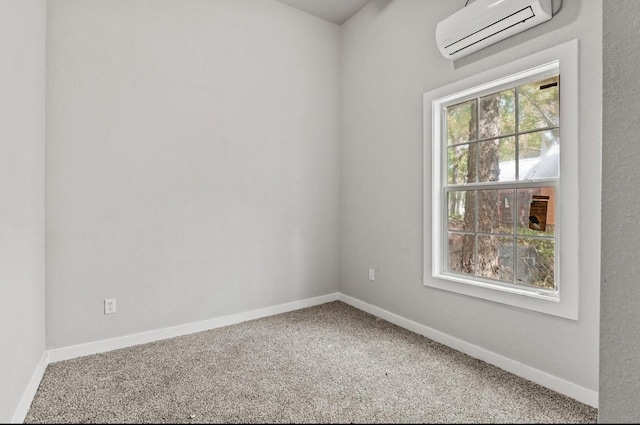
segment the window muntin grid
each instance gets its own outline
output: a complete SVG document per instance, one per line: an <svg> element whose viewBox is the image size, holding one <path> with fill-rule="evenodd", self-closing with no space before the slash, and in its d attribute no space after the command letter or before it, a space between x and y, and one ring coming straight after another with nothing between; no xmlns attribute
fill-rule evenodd
<svg viewBox="0 0 640 425"><path fill-rule="evenodd" d="M557 221L555 212L557 188L559 181L560 122L559 75L555 74L516 84L487 93L481 93L443 106L443 163L448 164L443 168L443 200L445 224L443 235L443 271L500 284L530 287L544 291L557 292L556 265L556 235L554 231ZM529 220L535 199L535 206L546 205L547 214L537 224Z"/></svg>

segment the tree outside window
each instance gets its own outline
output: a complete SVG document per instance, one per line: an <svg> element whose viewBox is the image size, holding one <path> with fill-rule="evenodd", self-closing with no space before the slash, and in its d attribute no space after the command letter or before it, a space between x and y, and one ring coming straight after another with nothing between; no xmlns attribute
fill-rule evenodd
<svg viewBox="0 0 640 425"><path fill-rule="evenodd" d="M521 285L555 291L557 287L555 268L556 187L559 180L560 126L559 74L547 77L472 98L445 107L443 141L446 148L446 179L444 194L447 212L446 241L448 248L445 270L451 273L489 280L511 285Z"/></svg>

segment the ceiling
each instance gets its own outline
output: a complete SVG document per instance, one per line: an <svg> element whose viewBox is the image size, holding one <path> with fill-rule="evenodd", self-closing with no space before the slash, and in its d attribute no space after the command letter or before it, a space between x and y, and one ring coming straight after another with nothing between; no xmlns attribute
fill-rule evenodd
<svg viewBox="0 0 640 425"><path fill-rule="evenodd" d="M371 0L278 0L281 2L303 11L339 25L345 22Z"/></svg>

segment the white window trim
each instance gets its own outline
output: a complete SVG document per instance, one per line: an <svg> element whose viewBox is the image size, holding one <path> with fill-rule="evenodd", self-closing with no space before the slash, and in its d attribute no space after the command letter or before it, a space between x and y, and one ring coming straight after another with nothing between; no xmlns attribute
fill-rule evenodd
<svg viewBox="0 0 640 425"><path fill-rule="evenodd" d="M578 320L579 292L579 210L579 174L579 98L578 39L567 42L428 92L424 95L424 285L427 286L574 320ZM487 284L461 275L444 274L443 223L442 185L444 180L441 160L442 156L442 106L456 99L461 100L484 93L494 92L539 72L559 72L561 80L560 89L560 137L561 143L560 166L560 180L556 192L557 206L556 212L560 226L556 230L556 280L559 288L556 294L511 286Z"/></svg>

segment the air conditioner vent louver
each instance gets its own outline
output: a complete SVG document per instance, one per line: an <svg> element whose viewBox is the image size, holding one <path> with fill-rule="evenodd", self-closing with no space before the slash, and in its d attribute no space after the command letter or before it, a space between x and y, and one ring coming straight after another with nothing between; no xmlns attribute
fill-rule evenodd
<svg viewBox="0 0 640 425"><path fill-rule="evenodd" d="M465 56L489 45L551 19L551 0L476 0L475 2L452 15L439 23L436 28L436 40L439 48L444 57L454 59Z"/></svg>

